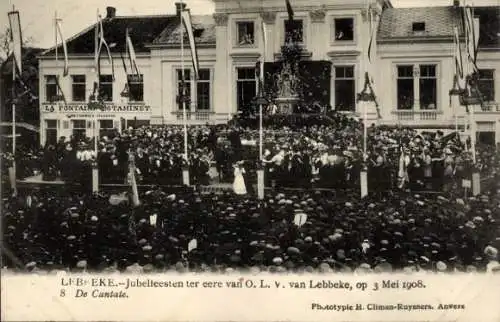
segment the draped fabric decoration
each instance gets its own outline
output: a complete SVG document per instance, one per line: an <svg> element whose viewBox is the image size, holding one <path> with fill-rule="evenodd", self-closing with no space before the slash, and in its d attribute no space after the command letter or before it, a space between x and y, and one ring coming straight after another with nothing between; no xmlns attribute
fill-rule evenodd
<svg viewBox="0 0 500 322"><path fill-rule="evenodd" d="M135 50L131 39L130 37L129 30L127 27L126 34L126 52L130 65L130 69L132 74L139 76L140 74L137 63L137 60Z"/></svg>
<svg viewBox="0 0 500 322"><path fill-rule="evenodd" d="M194 34L193 29L192 21L190 11L191 10L187 9L181 12L181 14L182 22L186 30L191 51L192 61L194 71L195 79L199 79L199 61L197 51ZM185 39L181 39L182 43Z"/></svg>
<svg viewBox="0 0 500 322"><path fill-rule="evenodd" d="M461 90L465 89L466 85L465 75L464 71L463 54L462 48L460 42L458 27L454 27L454 46L455 54L454 52L455 66L455 82L459 90Z"/></svg>
<svg viewBox="0 0 500 322"><path fill-rule="evenodd" d="M294 12L289 0L286 0L286 6L288 14L288 19L289 21L293 21L294 19Z"/></svg>
<svg viewBox="0 0 500 322"><path fill-rule="evenodd" d="M19 11L13 11L8 13L11 35L12 49L14 61L15 63L17 76L20 76L22 72L22 36L20 18Z"/></svg>
<svg viewBox="0 0 500 322"><path fill-rule="evenodd" d="M68 53L66 41L63 35L61 23L61 19L56 19L56 30L57 36L59 36L61 40L63 50L64 58L64 66L63 77L66 77L69 73ZM56 42L56 46L58 45Z"/></svg>
<svg viewBox="0 0 500 322"><path fill-rule="evenodd" d="M98 30L97 35L97 39L98 45L97 47L95 61L97 69L98 77L100 77L101 73L100 66L100 62L102 51L104 48L106 51L106 53L108 57L108 60L112 70L112 74L113 82L115 78L114 73L114 67L110 47L105 39L104 35L104 31L101 17L99 16Z"/></svg>

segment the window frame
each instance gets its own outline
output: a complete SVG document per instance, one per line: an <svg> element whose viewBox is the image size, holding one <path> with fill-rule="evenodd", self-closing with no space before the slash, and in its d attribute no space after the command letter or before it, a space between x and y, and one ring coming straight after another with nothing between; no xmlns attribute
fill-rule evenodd
<svg viewBox="0 0 500 322"><path fill-rule="evenodd" d="M129 94L128 98L129 102L142 103L145 101L144 98L144 76L143 74L139 74L138 76L134 74L128 74L127 76L127 80L129 87ZM140 89L141 95L140 99L133 99L132 96L133 90L132 86L139 86L140 84ZM135 78L138 77L138 80Z"/></svg>
<svg viewBox="0 0 500 322"><path fill-rule="evenodd" d="M200 68L200 75L202 71L204 71L208 72L208 78L206 79L201 79L201 78L196 81L196 91L194 100L196 103L195 102L196 111L211 111L212 109L212 72L210 68ZM200 86L206 85L207 83L208 85L208 98L207 100L208 104L208 108L200 108L200 97L199 92Z"/></svg>
<svg viewBox="0 0 500 322"><path fill-rule="evenodd" d="M301 22L302 26L302 37L301 41L297 41L297 44L301 45L305 45L306 43L306 18L304 17L299 17L301 16L294 18L293 21ZM282 19L282 25L283 29L282 35L283 35L282 39L281 44L284 45L287 43L287 23L290 22L288 18L284 18L286 19Z"/></svg>
<svg viewBox="0 0 500 322"><path fill-rule="evenodd" d="M436 111L438 103L438 68L437 64L429 63L423 63L413 65L418 67L419 72L417 76L418 80L418 87L419 95L418 106L419 110L426 111ZM422 99L423 92L422 89L422 81L426 80L434 80L435 82L434 86L435 98L434 108L426 108L423 106ZM431 66L434 68L434 76L422 75L422 67L428 67Z"/></svg>
<svg viewBox="0 0 500 322"><path fill-rule="evenodd" d="M480 70L479 68L479 73L478 86L482 95L483 95L484 103L489 104L494 103L496 102L495 83L495 77L496 69L494 68L481 68ZM491 84L490 90L492 95L492 99L490 100L485 100L485 97L483 92L482 89L483 88L482 83L484 84L486 82L491 83L490 86ZM481 77L483 72L486 71L491 72L491 78L489 78Z"/></svg>
<svg viewBox="0 0 500 322"><path fill-rule="evenodd" d="M186 82L188 89L188 97L190 98L190 102L186 103L186 112L194 111L192 112L201 111L213 111L213 101L214 79L214 71L213 67L205 67L201 67L199 71L208 71L208 79L199 79L195 81L192 68L183 68L188 73L187 78L185 73ZM182 68L178 66L174 68L174 84L175 82L174 106L178 106L175 112L182 112L183 110L180 102L177 100L180 95L181 78L181 74ZM198 109L198 84L200 83L205 84L209 83L208 105L209 109Z"/></svg>
<svg viewBox="0 0 500 322"><path fill-rule="evenodd" d="M45 102L52 103L53 103L57 101L58 90L57 85L57 75L50 74L48 75L44 75L44 86ZM55 95L51 97L49 97L49 86L54 86L55 91ZM53 83L50 83L51 80L53 80Z"/></svg>
<svg viewBox="0 0 500 322"><path fill-rule="evenodd" d="M72 101L75 102L85 102L87 98L86 97L86 75L84 74L73 74L75 75L71 75L72 79ZM80 100L76 99L75 98L75 86L83 86L83 99ZM75 82L75 77L83 77L83 81L77 82Z"/></svg>
<svg viewBox="0 0 500 322"><path fill-rule="evenodd" d="M85 119L74 119L72 120L71 121L71 132L74 137L75 135L75 131L81 132L83 133L83 137L85 138L87 133L87 123ZM75 126L77 122L83 122L83 127L77 127Z"/></svg>
<svg viewBox="0 0 500 322"><path fill-rule="evenodd" d="M343 46L346 45L355 45L357 42L357 17L354 15L334 15L332 16L331 17L331 24L330 22L331 28L330 41L331 45ZM353 29L353 39L351 40L340 40L336 39L336 20L340 20L343 19L352 19Z"/></svg>
<svg viewBox="0 0 500 322"><path fill-rule="evenodd" d="M239 19L234 21L235 27L234 46L240 48L253 48L257 47L256 26L255 20L247 19ZM240 41L240 25L244 25L242 24L247 24L247 25L251 24L253 29L253 42L251 43L245 44L241 44Z"/></svg>
<svg viewBox="0 0 500 322"><path fill-rule="evenodd" d="M352 63L353 64L349 64L340 64L333 67L333 96L333 104L335 111L344 112L356 112L356 108L357 104L356 105L357 82L356 84L357 77L356 73L357 71L356 64ZM352 101L353 105L351 109L344 109L342 110L338 109L337 98L337 82L348 81L352 82L353 88L353 94ZM342 77L338 77L337 69L344 69L344 74ZM352 70L352 76L346 76L348 68Z"/></svg>
<svg viewBox="0 0 500 322"><path fill-rule="evenodd" d="M415 64L411 63L402 63L400 64L396 64L395 69L396 76L395 78L396 84L395 88L396 98L396 111L414 111L415 105L415 99L417 95L415 91L415 81L416 83L414 69ZM399 80L411 80L412 84L411 89L412 94L411 105L409 108L404 108L400 106L399 101ZM411 76L400 76L400 68L409 68L411 71Z"/></svg>
<svg viewBox="0 0 500 322"><path fill-rule="evenodd" d="M441 80L441 63L434 60L432 61L401 61L393 62L394 94L393 93L394 102L393 107L395 111L400 112L408 111L409 112L435 112L442 113L442 105L440 101L441 97L440 90L442 85L440 84ZM429 79L431 78L435 79L436 104L434 109L427 109L421 108L421 93L422 91L420 81L423 79ZM398 83L400 79L411 79L413 86L413 98L411 107L407 109L400 108L399 104ZM435 70L435 77L421 76L421 66L434 66ZM412 76L399 76L399 67L407 67L412 69Z"/></svg>
<svg viewBox="0 0 500 322"><path fill-rule="evenodd" d="M109 100L102 100L105 102L113 102L114 96L113 84L112 75L104 74L102 75L100 75L99 84L99 96L101 96L103 85L107 88L109 87L111 92L109 96ZM100 79L104 79L104 77L110 77L110 80L102 80Z"/></svg>
<svg viewBox="0 0 500 322"><path fill-rule="evenodd" d="M244 109L240 109L239 102L238 88L240 83L248 82L249 83L253 81L255 86L255 95L257 95L258 91L258 82L255 73L255 66L248 66L242 65L244 66L236 66L235 69L235 81L236 89L235 93L236 95L235 99L236 101L235 103L236 111L241 111ZM250 74L248 75L253 75L253 78L239 78L239 70L245 70Z"/></svg>

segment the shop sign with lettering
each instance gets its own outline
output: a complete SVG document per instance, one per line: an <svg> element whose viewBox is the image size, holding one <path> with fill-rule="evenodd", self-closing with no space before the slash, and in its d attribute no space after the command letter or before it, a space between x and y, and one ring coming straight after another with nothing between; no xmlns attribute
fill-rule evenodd
<svg viewBox="0 0 500 322"><path fill-rule="evenodd" d="M67 104L41 104L41 113L64 113L87 112L94 112L94 110L86 103L71 103ZM102 112L109 113L122 112L127 113L131 112L136 113L151 113L151 107L147 105L137 104L104 104L103 107L105 108L95 111L99 113Z"/></svg>

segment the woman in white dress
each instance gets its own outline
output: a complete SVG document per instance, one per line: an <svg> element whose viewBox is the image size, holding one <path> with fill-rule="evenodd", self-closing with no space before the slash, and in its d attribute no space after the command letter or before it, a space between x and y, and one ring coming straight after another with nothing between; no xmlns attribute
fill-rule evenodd
<svg viewBox="0 0 500 322"><path fill-rule="evenodd" d="M242 165L241 161L234 165L234 175L233 190L235 194L240 195L245 195L247 192L243 175L245 172L245 170Z"/></svg>

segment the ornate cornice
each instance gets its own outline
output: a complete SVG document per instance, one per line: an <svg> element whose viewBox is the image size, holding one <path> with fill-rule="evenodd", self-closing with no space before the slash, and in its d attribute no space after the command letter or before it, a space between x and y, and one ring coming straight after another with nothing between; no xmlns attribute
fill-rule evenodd
<svg viewBox="0 0 500 322"><path fill-rule="evenodd" d="M260 14L262 19L263 19L264 23L269 24L274 24L276 19L276 12L272 12L266 11Z"/></svg>
<svg viewBox="0 0 500 322"><path fill-rule="evenodd" d="M215 19L216 26L227 26L228 18L228 14L222 13L214 13L213 15L214 21Z"/></svg>
<svg viewBox="0 0 500 322"><path fill-rule="evenodd" d="M316 9L309 12L310 17L312 22L315 23L320 23L324 22L326 14L326 13L325 9L321 8L322 9Z"/></svg>

